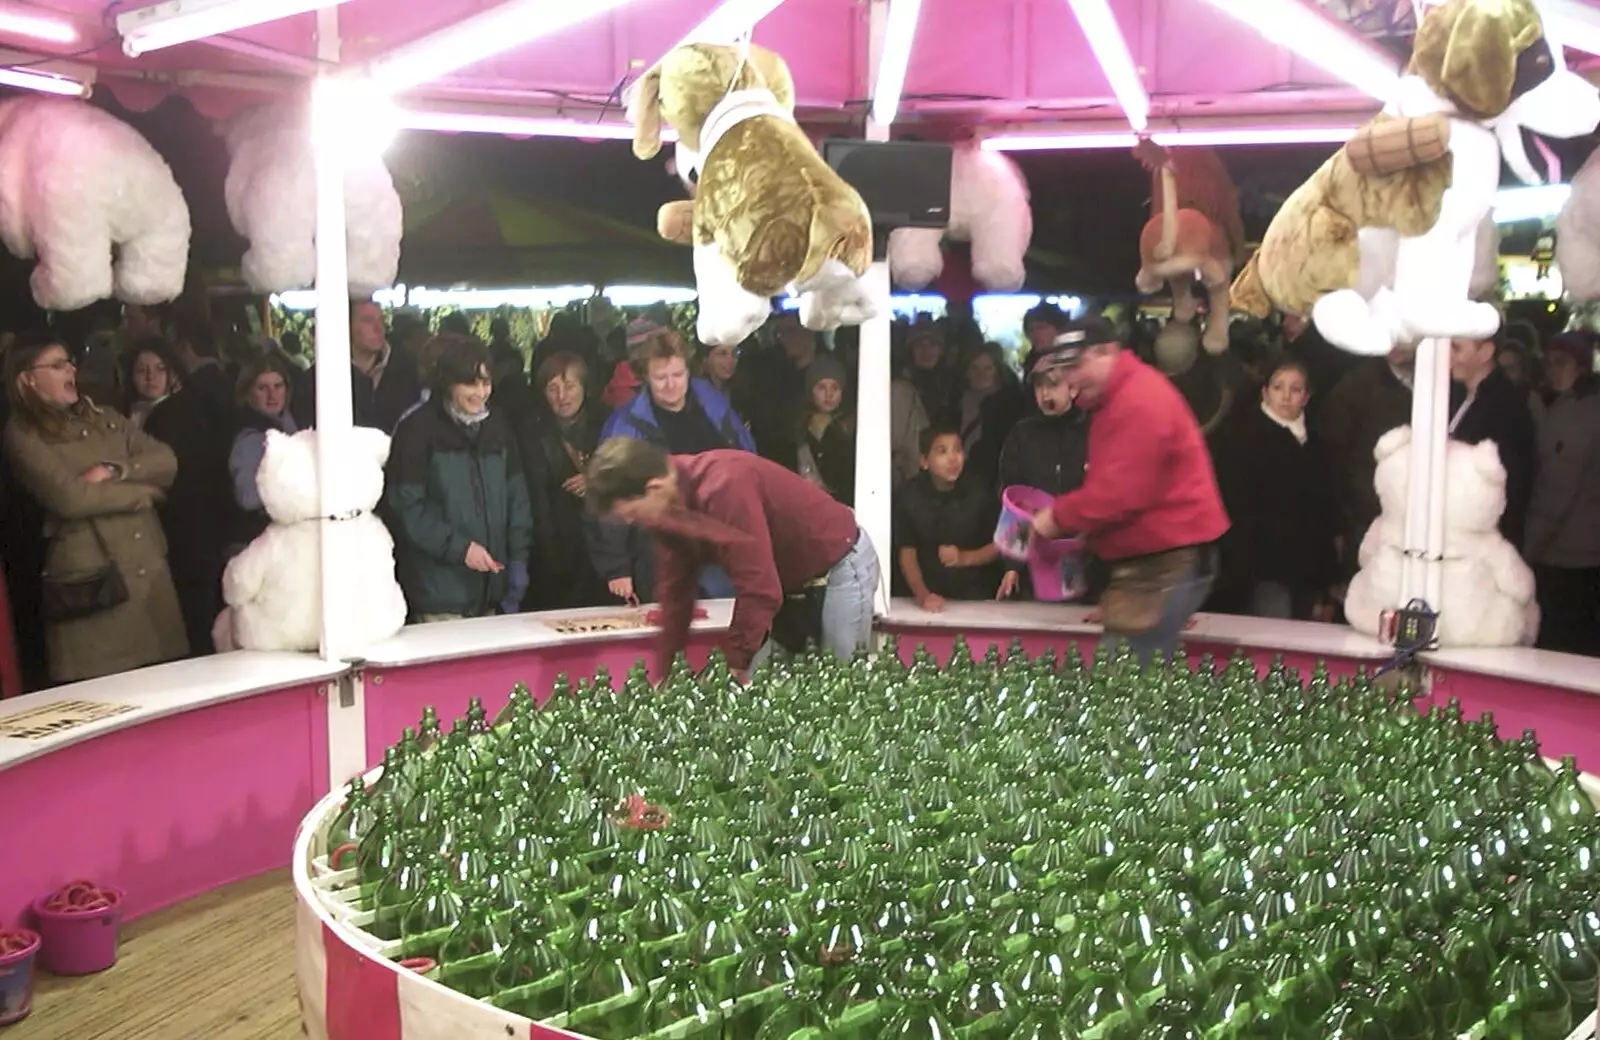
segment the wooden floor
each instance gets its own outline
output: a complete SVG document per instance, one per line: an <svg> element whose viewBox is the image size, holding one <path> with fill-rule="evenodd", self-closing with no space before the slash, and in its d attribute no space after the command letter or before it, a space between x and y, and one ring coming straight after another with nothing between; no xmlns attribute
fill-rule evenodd
<svg viewBox="0 0 1600 1040"><path fill-rule="evenodd" d="M118 964L95 976L70 979L41 974L37 979L32 1013L26 1020L0 1032L5 1040L293 1040L302 1036L294 976L294 898L287 869L228 886L130 924L124 929Z"/></svg>

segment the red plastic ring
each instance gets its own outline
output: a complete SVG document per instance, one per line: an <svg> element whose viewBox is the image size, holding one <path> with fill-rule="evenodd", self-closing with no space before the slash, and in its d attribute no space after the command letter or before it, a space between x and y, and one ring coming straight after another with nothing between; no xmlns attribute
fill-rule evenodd
<svg viewBox="0 0 1600 1040"><path fill-rule="evenodd" d="M402 968L421 974L433 970L437 963L432 959L427 957L413 957L399 961L398 965Z"/></svg>

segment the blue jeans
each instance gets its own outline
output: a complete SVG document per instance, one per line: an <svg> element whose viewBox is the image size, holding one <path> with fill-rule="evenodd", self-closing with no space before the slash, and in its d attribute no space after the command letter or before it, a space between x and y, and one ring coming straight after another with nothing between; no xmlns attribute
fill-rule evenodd
<svg viewBox="0 0 1600 1040"><path fill-rule="evenodd" d="M842 658L847 658L857 650L871 645L876 593L880 582L879 560L867 533L861 529L854 547L829 571L821 618L822 647Z"/></svg>
<svg viewBox="0 0 1600 1040"><path fill-rule="evenodd" d="M1149 662L1158 650L1170 661L1177 648L1187 622L1207 599L1215 579L1215 570L1210 557L1212 551L1209 547L1201 550L1200 558L1171 589L1157 624L1150 631L1134 636L1122 636L1107 632L1105 639L1114 654L1124 642L1141 664Z"/></svg>
<svg viewBox="0 0 1600 1040"><path fill-rule="evenodd" d="M871 647L876 594L880 580L879 560L867 533L862 529L854 546L828 573L820 620L821 648L842 658L849 658L857 649ZM752 667L761 663L774 651L775 643L769 638L752 659Z"/></svg>
<svg viewBox="0 0 1600 1040"><path fill-rule="evenodd" d="M697 576L699 599L730 599L735 597L736 593L731 580L722 568L714 564L706 564L699 571Z"/></svg>

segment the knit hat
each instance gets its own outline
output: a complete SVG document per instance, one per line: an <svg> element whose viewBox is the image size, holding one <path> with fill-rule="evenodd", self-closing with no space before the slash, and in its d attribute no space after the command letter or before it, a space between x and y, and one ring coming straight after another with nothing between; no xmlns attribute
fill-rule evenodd
<svg viewBox="0 0 1600 1040"><path fill-rule="evenodd" d="M629 350L642 343L653 335L662 331L666 327L649 317L641 316L630 321L626 328L626 340Z"/></svg>
<svg viewBox="0 0 1600 1040"><path fill-rule="evenodd" d="M843 390L848 384L848 377L844 364L831 353L818 352L812 362L805 371L806 389L808 398L818 383L826 379L835 380Z"/></svg>
<svg viewBox="0 0 1600 1040"><path fill-rule="evenodd" d="M1572 330L1557 335L1546 344L1544 350L1546 355L1555 352L1563 352L1569 354L1578 364L1581 371L1588 372L1593 366L1594 351L1593 340L1590 335L1580 330Z"/></svg>

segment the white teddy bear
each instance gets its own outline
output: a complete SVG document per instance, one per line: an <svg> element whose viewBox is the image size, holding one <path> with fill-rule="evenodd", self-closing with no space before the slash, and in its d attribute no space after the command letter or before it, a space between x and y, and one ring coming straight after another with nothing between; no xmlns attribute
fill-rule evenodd
<svg viewBox="0 0 1600 1040"><path fill-rule="evenodd" d="M320 508L316 431L306 430L290 436L269 430L257 480L258 493L273 523L226 566L222 593L228 606L219 617L213 634L219 653L233 649L316 651L321 637ZM359 516L339 521L345 549L358 558L348 561L360 593L360 609L353 618L352 642L364 647L392 636L404 625L407 612L403 594L396 580L393 541L384 523L371 513L381 497L390 439L378 430L356 428L347 432L342 458L348 501L362 510Z"/></svg>
<svg viewBox="0 0 1600 1040"><path fill-rule="evenodd" d="M1555 252L1557 266L1566 294L1578 303L1600 300L1600 151L1591 153L1588 159L1573 176L1570 194L1557 218Z"/></svg>
<svg viewBox="0 0 1600 1040"><path fill-rule="evenodd" d="M1431 604L1439 612L1438 641L1441 648L1531 645L1537 635L1539 615L1532 572L1496 527L1505 504L1505 477L1494 442L1485 441L1473 446L1451 440L1446 453L1447 512L1443 550L1442 604ZM1360 569L1348 587L1344 610L1353 628L1376 637L1382 612L1399 607L1409 477L1411 429L1404 425L1384 434L1373 451L1377 462L1375 485L1383 511L1365 535L1359 550Z"/></svg>
<svg viewBox="0 0 1600 1040"><path fill-rule="evenodd" d="M82 100L29 96L0 101L0 242L19 259L39 258L30 283L36 304L47 310L74 311L111 296L133 304L148 305L169 301L181 295L186 278L191 228L188 206L166 162L136 130Z"/></svg>
<svg viewBox="0 0 1600 1040"><path fill-rule="evenodd" d="M315 167L307 110L303 104L281 103L253 108L228 121L222 130L231 158L225 188L227 208L232 226L251 243L241 262L241 272L252 289L263 294L306 288L314 284L316 269L315 237L316 217ZM349 290L354 297L363 298L396 282L403 229L402 203L381 154L364 153L351 158L346 175L346 211Z"/></svg>
<svg viewBox="0 0 1600 1040"><path fill-rule="evenodd" d="M971 145L958 146L953 154L950 221L946 229L901 228L891 232L888 248L891 277L896 285L909 290L920 290L935 281L943 271L942 240L970 242L972 276L982 286L993 291L1010 292L1022 287L1026 274L1024 259L1030 245L1033 228L1028 186L1022 172L1009 157Z"/></svg>

